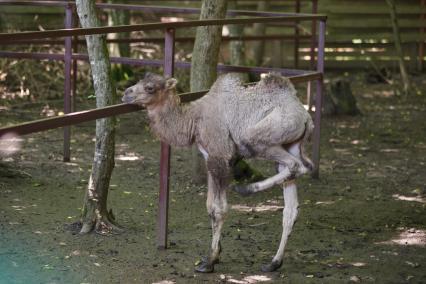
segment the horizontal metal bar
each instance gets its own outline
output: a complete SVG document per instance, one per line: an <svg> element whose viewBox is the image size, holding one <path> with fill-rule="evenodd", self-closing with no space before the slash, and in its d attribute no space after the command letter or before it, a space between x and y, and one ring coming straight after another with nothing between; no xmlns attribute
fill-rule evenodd
<svg viewBox="0 0 426 284"><path fill-rule="evenodd" d="M125 32L153 30L172 28L194 27L203 26L233 24L271 23L274 22L299 21L318 20L325 20L327 16L321 15L295 15L293 16L269 17L258 17L242 18L224 19L202 20L197 20L177 22L159 23L153 23L133 25L110 26L89 28L62 29L45 31L38 31L14 33L0 33L0 45L2 41L16 40L49 38L70 36L87 35Z"/></svg>
<svg viewBox="0 0 426 284"><path fill-rule="evenodd" d="M74 2L54 1L5 1L1 0L0 3L0 5L27 6L42 6L61 7L65 7L71 4L73 5L75 4Z"/></svg>
<svg viewBox="0 0 426 284"><path fill-rule="evenodd" d="M291 35L277 35L251 36L223 36L221 41L251 41L274 40L293 40L297 38L301 39L303 41L309 42L312 36L310 35L301 35L297 36ZM149 37L147 38L133 38L111 39L106 39L107 43L132 43L147 42L164 43L164 37ZM54 44L63 45L63 40L36 40L16 40L6 42L2 42L1 45L8 45L31 44ZM195 39L195 37L180 37L175 39L175 42L193 42ZM81 38L80 40L76 40L79 44L83 44L87 42ZM76 43L75 39L73 42Z"/></svg>
<svg viewBox="0 0 426 284"><path fill-rule="evenodd" d="M54 1L24 1L26 0L20 1L10 1L0 0L0 5L23 5L44 6L62 6L65 4L71 3L74 4L74 2ZM245 0L244 1L250 2L267 1L271 1L269 0ZM310 2L313 0L299 0L302 2ZM168 1L170 0L155 0L158 2L163 2ZM198 2L201 0L185 0L188 1L194 2ZM284 0L284 2L292 2L296 0L294 0ZM170 1L173 2L179 2L181 1L175 0ZM139 2L137 1L128 1L131 2Z"/></svg>
<svg viewBox="0 0 426 284"><path fill-rule="evenodd" d="M151 5L142 5L124 4L102 3L97 3L97 7L104 9L121 9L134 11L159 12L164 12L186 14L199 14L201 9L200 8L184 7L155 6ZM287 16L302 15L299 13L285 13L281 12L261 11L237 10L228 10L226 15L235 16L243 16L241 15L250 16L262 16L266 17L283 16ZM310 15L308 14L301 14L304 15Z"/></svg>
<svg viewBox="0 0 426 284"><path fill-rule="evenodd" d="M101 9L118 9L135 11L152 12L158 12L188 14L199 14L201 9L200 8L184 7L172 7L166 6L146 5L124 4L102 3L96 3L96 6ZM75 2L51 1L0 1L0 5L7 5L30 6L42 6L65 7L69 5L75 6ZM270 17L275 16L293 16L298 14L292 13L288 13L265 11L258 11L236 10L228 10L226 15L231 15L236 16L240 15L253 16L266 16ZM300 14L303 15L310 15L308 14Z"/></svg>
<svg viewBox="0 0 426 284"><path fill-rule="evenodd" d="M321 79L322 77L323 79L323 73L319 72L311 72L313 73L309 73L297 75L289 77L290 81L294 84L303 83Z"/></svg>
<svg viewBox="0 0 426 284"><path fill-rule="evenodd" d="M263 67L241 66L217 64L217 70L221 71L253 73L259 73L278 72L284 76L293 77L293 76L310 75L316 73L313 71L300 70L283 68ZM64 54L36 53L12 52L4 51L0 51L0 57L11 58L41 59L54 60L64 60ZM138 59L123 57L111 57L110 59L112 63L118 63L136 66L146 66L146 65L159 67L163 66L164 62L163 60L147 59ZM191 62L178 61L174 63L176 67L185 68L191 68ZM73 54L72 58L77 60L88 61L88 55L84 54Z"/></svg>
<svg viewBox="0 0 426 284"><path fill-rule="evenodd" d="M307 82L311 80L315 80L322 77L318 77L319 72L313 71L290 69L285 68L263 67L242 66L232 65L217 64L217 70L220 71L248 73L263 73L274 72L279 73L284 76L289 77L292 81L294 79L296 83ZM122 57L111 57L111 62L137 66L146 66L146 65L159 67L163 66L163 60L147 59L137 59ZM191 68L191 62L175 61L175 67L184 68ZM72 58L79 60L88 60L87 55L75 54Z"/></svg>
<svg viewBox="0 0 426 284"><path fill-rule="evenodd" d="M205 95L209 90L201 90L203 91L192 92L184 93L180 95L179 95L181 103L187 103L198 99Z"/></svg>
<svg viewBox="0 0 426 284"><path fill-rule="evenodd" d="M23 135L36 132L44 131L50 129L77 124L88 121L111 116L140 110L141 108L135 105L127 104L120 104L92 110L71 113L56 117L37 120L13 126L8 127L0 128L0 137L7 133L13 133L17 135Z"/></svg>
<svg viewBox="0 0 426 284"><path fill-rule="evenodd" d="M59 61L64 60L64 54L60 54L42 53L19 52L5 51L0 51L0 58L9 58L28 59L49 60L55 60Z"/></svg>

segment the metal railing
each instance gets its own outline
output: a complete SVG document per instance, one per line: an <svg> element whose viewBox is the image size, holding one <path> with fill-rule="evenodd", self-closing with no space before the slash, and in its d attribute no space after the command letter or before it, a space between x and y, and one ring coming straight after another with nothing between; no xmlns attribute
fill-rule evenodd
<svg viewBox="0 0 426 284"><path fill-rule="evenodd" d="M17 5L33 5L60 6L65 8L65 17L66 29L42 31L13 33L0 33L0 46L4 43L10 44L33 40L44 40L48 38L65 38L65 54L61 54L0 52L0 57L26 58L60 60L65 61L65 76L64 109L65 115L57 117L38 120L8 127L0 128L0 137L7 133L22 135L59 127L64 127L64 158L69 157L70 125L101 118L137 111L142 108L132 105L120 104L97 109L71 113L71 96L72 82L71 78L74 60L89 60L86 54L72 54L73 36L101 34L137 31L158 30L164 30L164 56L163 61L155 60L144 60L128 58L111 58L112 62L135 65L150 66L164 66L164 75L173 76L175 66L179 67L190 68L190 63L180 62L175 62L175 30L180 28L216 25L266 23L282 23L307 21L318 22L318 38L314 42L313 50L317 49L317 62L315 70L306 71L293 69L223 65L219 65L218 69L225 71L260 73L274 71L288 77L294 83L309 82L316 81L316 93L314 122L315 126L313 138L313 161L315 165L314 176L318 176L319 164L320 129L323 94L324 52L326 24L327 17L323 15L286 13L272 13L266 12L267 17L233 18L206 20L199 20L165 23L158 23L88 28L72 28L73 11L76 6L73 2L40 1L36 2L23 1L19 2L11 1L2 1L0 4ZM159 201L157 227L157 247L162 248L167 248L168 199L170 168L170 146L162 142L160 158L160 178ZM208 91L182 94L182 103L197 99ZM128 9L136 5L97 4L101 7ZM259 12L242 11L241 14L248 15L264 15ZM178 8L182 11L193 10L192 8ZM231 13L240 15L238 11L231 11ZM152 9L160 9L156 7Z"/></svg>

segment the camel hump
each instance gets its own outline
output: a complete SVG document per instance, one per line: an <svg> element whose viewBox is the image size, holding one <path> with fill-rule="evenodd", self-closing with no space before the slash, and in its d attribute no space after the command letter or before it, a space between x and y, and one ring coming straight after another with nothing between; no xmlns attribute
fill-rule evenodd
<svg viewBox="0 0 426 284"><path fill-rule="evenodd" d="M210 90L216 93L217 92L227 91L231 90L235 88L239 88L244 85L243 84L244 82L242 78L238 74L234 73L227 73L219 76L215 82L212 86Z"/></svg>
<svg viewBox="0 0 426 284"><path fill-rule="evenodd" d="M289 79L277 73L269 73L261 79L258 84L258 86L260 86L269 88L290 89L294 89L293 85Z"/></svg>

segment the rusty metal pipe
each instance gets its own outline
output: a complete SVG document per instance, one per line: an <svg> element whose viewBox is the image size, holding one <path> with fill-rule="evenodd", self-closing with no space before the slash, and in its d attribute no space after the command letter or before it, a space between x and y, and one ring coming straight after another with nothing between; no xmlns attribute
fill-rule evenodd
<svg viewBox="0 0 426 284"><path fill-rule="evenodd" d="M321 78L317 80L317 84L316 88L314 124L315 125L313 137L313 156L314 170L312 174L313 178L319 178L319 171L320 149L320 141L321 123L321 119L323 96L323 90L324 86L323 77L322 75ZM321 20L319 24L318 47L318 53L317 72L323 74L324 70L324 60L325 56L324 52L325 48L325 44L326 22Z"/></svg>
<svg viewBox="0 0 426 284"><path fill-rule="evenodd" d="M67 114L71 112L71 88L72 90L71 81L72 59L72 37L65 37L65 49L64 60L65 64L64 69L64 113ZM70 161L70 151L71 129L69 125L64 128L63 154L63 161L67 162ZM65 9L65 28L67 29L72 28L73 12L73 5L67 5Z"/></svg>
<svg viewBox="0 0 426 284"><path fill-rule="evenodd" d="M202 20L197 20L177 22L161 23L153 23L133 25L110 26L104 27L82 28L66 29L62 29L46 31L38 31L14 33L0 33L0 43L12 40L36 39L60 37L73 36L87 35L102 34L123 32L142 31L163 29L192 27L217 25L236 24L271 23L276 22L274 23L293 21L324 20L328 17L324 15L318 15L303 14L299 15L295 15L274 17L260 17L242 18L224 19Z"/></svg>
<svg viewBox="0 0 426 284"><path fill-rule="evenodd" d="M157 221L157 247L160 249L167 249L167 244L168 210L170 166L171 147L165 142L161 141L160 158L160 182L159 199ZM174 70L175 40L174 42L175 34L175 29L169 28L165 30L164 57L164 77L172 77L174 74Z"/></svg>

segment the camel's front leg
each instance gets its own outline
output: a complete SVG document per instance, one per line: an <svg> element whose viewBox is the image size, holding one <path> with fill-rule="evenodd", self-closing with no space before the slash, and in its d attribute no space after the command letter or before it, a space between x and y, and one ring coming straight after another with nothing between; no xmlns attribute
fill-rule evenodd
<svg viewBox="0 0 426 284"><path fill-rule="evenodd" d="M205 273L214 271L214 266L219 260L219 256L221 249L220 244L221 232L227 210L227 200L226 193L227 181L227 176L220 176L213 174L209 170L208 181L207 209L211 220L212 230L212 241L211 248L208 255L201 262L195 269L198 272L203 272Z"/></svg>

